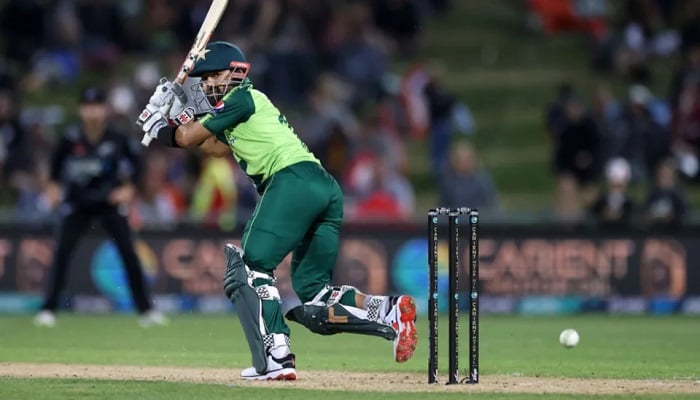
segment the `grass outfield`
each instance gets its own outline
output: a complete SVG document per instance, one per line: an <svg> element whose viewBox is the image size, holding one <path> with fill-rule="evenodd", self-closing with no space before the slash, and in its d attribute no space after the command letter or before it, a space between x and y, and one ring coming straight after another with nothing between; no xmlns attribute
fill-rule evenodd
<svg viewBox="0 0 700 400"><path fill-rule="evenodd" d="M0 399L62 399L85 398L116 399L127 398L150 399L204 398L327 399L377 398L386 399L451 398L470 396L493 399L568 398L698 398L700 394L700 319L687 317L620 317L598 316L562 317L520 317L484 316L481 325L481 383L477 385L446 386L425 384L427 351L426 320L419 323L420 342L416 356L403 365L392 362L390 343L378 338L347 335L320 337L293 323L293 347L298 359L299 380L295 382L267 382L245 385L238 378L239 370L250 365L247 346L234 315L211 316L193 315L174 316L170 327L145 329L138 328L135 316L85 316L59 315L59 325L53 329L39 329L32 326L30 316L0 316L0 377ZM582 337L579 346L568 350L558 344L558 333L567 326L577 329ZM441 366L446 367L446 318L441 323ZM466 364L466 325L462 321L463 336L461 366Z"/></svg>

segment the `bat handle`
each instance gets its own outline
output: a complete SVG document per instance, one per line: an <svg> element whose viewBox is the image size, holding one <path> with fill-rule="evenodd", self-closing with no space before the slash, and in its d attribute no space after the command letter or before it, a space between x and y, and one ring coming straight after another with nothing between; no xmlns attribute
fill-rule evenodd
<svg viewBox="0 0 700 400"><path fill-rule="evenodd" d="M141 143L144 147L148 147L150 144L153 138L147 133L145 133L141 141Z"/></svg>
<svg viewBox="0 0 700 400"><path fill-rule="evenodd" d="M185 93L184 89L180 83L176 82L175 81L172 85L172 91L174 94L178 99L183 106L187 104L188 100L187 94Z"/></svg>

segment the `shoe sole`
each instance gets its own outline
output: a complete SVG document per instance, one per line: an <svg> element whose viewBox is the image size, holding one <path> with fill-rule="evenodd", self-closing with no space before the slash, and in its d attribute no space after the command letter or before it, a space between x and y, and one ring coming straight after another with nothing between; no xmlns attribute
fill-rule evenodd
<svg viewBox="0 0 700 400"><path fill-rule="evenodd" d="M416 305L414 299L410 296L403 295L398 299L398 308L400 315L398 319L397 339L395 341L395 361L399 363L405 362L411 358L416 349L418 337L415 325L416 317Z"/></svg>
<svg viewBox="0 0 700 400"><path fill-rule="evenodd" d="M257 381L292 381L296 380L296 371L291 368L286 368L281 370L267 373L268 374L262 375L250 376L248 377L242 376L242 380Z"/></svg>

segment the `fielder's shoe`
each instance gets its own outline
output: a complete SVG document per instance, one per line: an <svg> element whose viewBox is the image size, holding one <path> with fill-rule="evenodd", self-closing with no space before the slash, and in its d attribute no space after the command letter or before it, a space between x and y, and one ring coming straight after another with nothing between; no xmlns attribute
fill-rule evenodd
<svg viewBox="0 0 700 400"><path fill-rule="evenodd" d="M241 378L245 380L296 380L295 359L295 355L292 353L288 353L285 357L277 358L270 354L268 356L268 370L261 374L257 372L254 367L245 368L241 373Z"/></svg>
<svg viewBox="0 0 700 400"><path fill-rule="evenodd" d="M397 334L393 342L393 348L395 361L401 363L406 361L411 358L416 348L418 337L415 325L416 317L416 307L414 299L410 296L406 295L391 298L392 305L384 318L384 323L393 327Z"/></svg>
<svg viewBox="0 0 700 400"><path fill-rule="evenodd" d="M147 328L155 326L165 326L169 324L168 318L162 313L158 311L154 310L149 310L142 314L139 320L139 325L144 328Z"/></svg>
<svg viewBox="0 0 700 400"><path fill-rule="evenodd" d="M53 328L56 324L56 318L54 312L47 310L42 310L34 317L34 322L35 326L42 327L46 327Z"/></svg>

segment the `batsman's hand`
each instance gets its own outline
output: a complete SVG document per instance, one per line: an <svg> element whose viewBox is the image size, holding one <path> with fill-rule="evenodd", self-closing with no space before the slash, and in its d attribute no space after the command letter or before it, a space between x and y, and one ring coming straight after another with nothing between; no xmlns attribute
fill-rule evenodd
<svg viewBox="0 0 700 400"><path fill-rule="evenodd" d="M195 112L194 108L190 106L186 106L178 96L175 96L171 106L168 112L168 118L169 122L173 125L183 125L195 120ZM178 86L175 83L174 86Z"/></svg>
<svg viewBox="0 0 700 400"><path fill-rule="evenodd" d="M164 77L160 79L159 83L149 100L149 104L159 109L163 114L167 114L175 96L172 89L172 83L168 79Z"/></svg>
<svg viewBox="0 0 700 400"><path fill-rule="evenodd" d="M144 134L141 144L147 147L153 139L157 138L158 132L162 127L168 126L168 122L161 111L149 102L139 116L136 124L141 127L144 133Z"/></svg>

